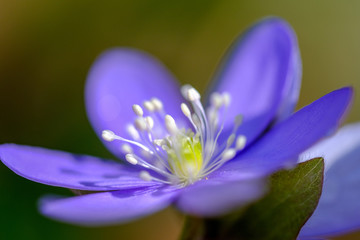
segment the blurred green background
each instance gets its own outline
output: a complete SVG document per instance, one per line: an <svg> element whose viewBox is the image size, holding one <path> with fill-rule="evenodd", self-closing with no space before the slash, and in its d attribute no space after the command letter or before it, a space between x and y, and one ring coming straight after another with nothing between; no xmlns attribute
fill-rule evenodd
<svg viewBox="0 0 360 240"><path fill-rule="evenodd" d="M94 59L105 49L115 46L131 46L150 52L164 62L183 83L191 83L200 90L204 90L222 55L234 38L249 25L258 19L270 15L278 15L288 20L297 32L303 60L303 82L299 107L306 105L330 91L345 85L353 85L356 91L360 92L360 27L360 1L301 0L281 1L197 0L168 1L164 0L77 1L69 0L48 1L42 0L0 0L0 143L13 142L105 157L111 157L94 134L86 118L83 97L83 90L87 72ZM46 193L70 194L69 190L50 187L28 181L14 174L4 166L0 166L0 239L156 239L177 239L183 220L172 208L130 224L103 228L81 228L49 220L38 214L36 207L37 198ZM360 100L356 98L348 121L359 121ZM345 239L359 239L359 235L352 235Z"/></svg>

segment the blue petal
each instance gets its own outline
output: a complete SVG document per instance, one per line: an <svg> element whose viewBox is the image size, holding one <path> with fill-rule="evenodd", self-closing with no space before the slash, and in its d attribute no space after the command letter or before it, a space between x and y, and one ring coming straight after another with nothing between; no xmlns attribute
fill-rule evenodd
<svg viewBox="0 0 360 240"><path fill-rule="evenodd" d="M344 117L352 98L352 88L342 88L328 94L300 110L287 119L277 124L249 148L242 153L235 159L231 161L213 174L213 177L220 177L233 179L237 176L241 178L243 174L248 177L254 175L263 175L270 174L284 167L293 165L297 162L298 155L304 151L325 136L334 131Z"/></svg>
<svg viewBox="0 0 360 240"><path fill-rule="evenodd" d="M39 205L41 213L50 218L69 223L86 226L99 226L120 223L126 223L151 214L166 208L171 203L178 193L177 189L169 188L165 188L161 190L132 190L97 193L80 196L66 198L54 197L47 197L43 198Z"/></svg>
<svg viewBox="0 0 360 240"><path fill-rule="evenodd" d="M317 208L314 213L302 229L300 233L300 237L328 236L341 234L356 230L360 228L360 123L344 126L337 134L321 142L302 154L302 159L315 156L323 156L325 160L325 165L326 169L322 195Z"/></svg>
<svg viewBox="0 0 360 240"><path fill-rule="evenodd" d="M241 113L244 117L244 123L237 132L246 135L249 144L277 117L278 119L287 117L293 110L297 102L300 88L301 70L301 63L296 36L289 24L278 18L267 18L252 27L236 41L225 58L221 68L214 81L213 87L208 91L230 92L232 100L225 124L225 129L231 129L235 116Z"/></svg>
<svg viewBox="0 0 360 240"><path fill-rule="evenodd" d="M0 158L3 163L18 175L33 181L49 185L73 189L95 191L101 191L125 189L154 186L160 186L162 185L154 182L148 182L140 179L138 170L112 161L84 155L77 155L65 152L52 150L36 147L26 146L11 144L0 145Z"/></svg>
<svg viewBox="0 0 360 240"><path fill-rule="evenodd" d="M117 48L105 52L96 60L89 73L86 85L85 93L86 97L86 105L88 116L98 136L101 136L102 130L110 130L123 137L127 138L131 138L126 129L128 124L132 124L135 118L132 108L133 103L141 105L145 101L155 97L163 101L165 111L175 117L175 119L185 119L180 109L180 105L183 100L179 88L178 84L173 77L162 64L152 57L142 52L133 49L121 48ZM123 159L123 153L120 151L121 141L103 142L113 153Z"/></svg>
<svg viewBox="0 0 360 240"><path fill-rule="evenodd" d="M247 205L263 196L266 191L266 185L264 179L257 178L259 179L249 179L237 181L229 181L203 180L198 182L193 185L188 187L181 192L176 203L179 208L187 214L205 217L213 217L226 214L234 210Z"/></svg>

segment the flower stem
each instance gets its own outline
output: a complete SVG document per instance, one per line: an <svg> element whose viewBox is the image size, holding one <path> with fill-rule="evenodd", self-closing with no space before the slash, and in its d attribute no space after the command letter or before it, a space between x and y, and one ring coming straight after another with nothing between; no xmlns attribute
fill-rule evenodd
<svg viewBox="0 0 360 240"><path fill-rule="evenodd" d="M182 233L180 237L180 240L222 240L224 236L222 233L220 224L219 220L214 219L214 220L209 219L205 219L187 216L185 220L185 221Z"/></svg>

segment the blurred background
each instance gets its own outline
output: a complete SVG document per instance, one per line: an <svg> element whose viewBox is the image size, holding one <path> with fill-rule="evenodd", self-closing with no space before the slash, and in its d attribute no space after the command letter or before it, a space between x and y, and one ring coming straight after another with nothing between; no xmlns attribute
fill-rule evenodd
<svg viewBox="0 0 360 240"><path fill-rule="evenodd" d="M130 46L148 51L166 64L182 83L190 83L200 90L204 90L224 52L235 37L256 20L269 15L277 15L289 21L297 33L303 60L303 80L299 107L306 105L330 91L345 85L353 85L356 91L360 92L360 30L358 24L360 20L360 1L301 0L284 1L197 0L168 1L164 0L121 0L117 1L71 0L52 1L38 0L0 0L0 143L9 142L39 146L104 157L112 157L98 140L87 120L83 98L83 89L87 73L93 61L103 50L115 46ZM37 212L36 203L39 197L46 193L71 194L68 190L51 187L31 182L16 175L0 164L0 239L144 239L177 239L183 220L174 210L168 209L147 218L125 225L102 228L83 228L60 223L44 218ZM360 121L360 100L356 98L347 122ZM359 235L352 234L342 239L359 239Z"/></svg>

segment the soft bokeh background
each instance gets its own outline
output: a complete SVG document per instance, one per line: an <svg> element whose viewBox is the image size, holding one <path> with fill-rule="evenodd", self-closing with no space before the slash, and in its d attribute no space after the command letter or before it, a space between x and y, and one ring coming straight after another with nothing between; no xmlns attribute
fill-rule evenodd
<svg viewBox="0 0 360 240"><path fill-rule="evenodd" d="M125 0L111 1L59 0L55 1L37 0L0 0L0 143L14 142L106 157L111 157L96 137L87 121L83 99L83 89L88 69L97 55L107 48L115 46L131 46L145 50L155 55L169 67L182 83L191 83L200 90L204 90L223 53L235 37L250 24L260 18L270 15L280 16L288 20L297 32L302 54L304 74L299 107L307 104L334 89L346 85L352 85L360 92L360 30L358 24L360 20L360 1L301 0L285 1L193 0L172 1L160 0ZM152 216L126 225L103 228L82 228L56 222L40 216L36 209L36 200L45 193L71 194L68 190L49 187L22 179L0 164L0 239L149 239L176 239L180 231L182 219L174 210L168 209ZM348 121L359 121L360 100L356 99ZM359 235L351 235L346 239L359 239Z"/></svg>

